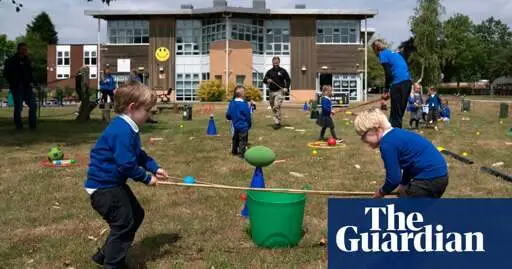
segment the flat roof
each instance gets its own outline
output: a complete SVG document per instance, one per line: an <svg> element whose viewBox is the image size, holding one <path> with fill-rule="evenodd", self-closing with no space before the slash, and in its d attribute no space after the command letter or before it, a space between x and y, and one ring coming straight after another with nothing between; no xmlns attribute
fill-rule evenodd
<svg viewBox="0 0 512 269"><path fill-rule="evenodd" d="M245 14L272 15L297 15L320 16L350 16L362 18L371 18L378 14L377 9L263 9L239 7L231 7L226 7L189 9L157 10L116 10L112 9L94 10L85 10L85 15L103 19L107 18L111 18L115 16L140 16L163 15L202 15L220 13Z"/></svg>

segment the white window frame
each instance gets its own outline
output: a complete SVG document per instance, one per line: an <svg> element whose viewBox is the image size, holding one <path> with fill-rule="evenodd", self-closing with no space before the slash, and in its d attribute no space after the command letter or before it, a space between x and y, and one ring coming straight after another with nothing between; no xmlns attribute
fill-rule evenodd
<svg viewBox="0 0 512 269"><path fill-rule="evenodd" d="M56 79L67 79L70 77L71 55L71 46L69 45L57 45L56 48ZM66 65L66 61L67 59L67 63Z"/></svg>
<svg viewBox="0 0 512 269"><path fill-rule="evenodd" d="M316 44L327 45L361 45L360 34L361 28L361 24L360 20L317 20L316 25L315 40ZM352 29L355 33L355 39L353 43L350 40ZM343 42L343 37L347 36L347 42ZM339 34L339 41L335 41L335 39ZM326 36L330 37L330 41L326 40ZM343 34L343 30L347 31L346 35ZM322 35L322 39L320 42L319 39L320 35ZM340 33L338 34L333 33L337 30ZM321 29L322 33L319 33Z"/></svg>
<svg viewBox="0 0 512 269"><path fill-rule="evenodd" d="M276 56L281 55L291 55L291 45L290 41L291 37L290 22L289 20L269 20L265 22L265 36L264 40L265 52L266 55ZM279 49L275 49L279 47Z"/></svg>
<svg viewBox="0 0 512 269"><path fill-rule="evenodd" d="M358 84L360 83L358 74L332 74L332 83L333 93L339 93L346 94L350 102L351 101L357 101L359 93L358 88L359 90Z"/></svg>
<svg viewBox="0 0 512 269"><path fill-rule="evenodd" d="M97 77L97 46L95 45L85 45L83 48L83 64L89 66L91 71L90 74L89 79L96 79ZM92 62L93 58L95 62L93 65ZM88 63L85 61L88 60Z"/></svg>
<svg viewBox="0 0 512 269"><path fill-rule="evenodd" d="M107 22L107 45L149 45L149 20L111 20ZM140 42L135 42L136 37L140 39ZM122 40L123 37L126 40ZM131 41L127 40L131 38ZM125 42L119 42L120 40Z"/></svg>
<svg viewBox="0 0 512 269"><path fill-rule="evenodd" d="M199 87L201 80L201 73L177 73L176 76L175 99L175 101L180 102L195 102L198 96L197 95Z"/></svg>
<svg viewBox="0 0 512 269"><path fill-rule="evenodd" d="M202 24L201 20L177 20L176 23L176 48L175 46L176 55L201 55L202 37L201 33L202 31Z"/></svg>
<svg viewBox="0 0 512 269"><path fill-rule="evenodd" d="M264 73L257 72L253 71L252 74L252 83L253 87L257 88L258 89L263 90L264 85L263 83Z"/></svg>

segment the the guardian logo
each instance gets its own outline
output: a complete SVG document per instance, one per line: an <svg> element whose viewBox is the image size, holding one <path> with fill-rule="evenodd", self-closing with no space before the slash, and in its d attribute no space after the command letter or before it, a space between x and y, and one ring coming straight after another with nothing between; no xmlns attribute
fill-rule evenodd
<svg viewBox="0 0 512 269"><path fill-rule="evenodd" d="M442 224L432 225L425 225L422 213L414 212L407 215L402 212L395 212L395 205L391 204L384 207L364 207L364 215L371 218L371 227L368 232L364 232L360 233L357 226L344 226L337 230L336 235L336 246L343 252L408 252L412 251L421 252L485 252L484 243L484 234L480 232L456 233L458 232L445 232ZM387 225L381 224L381 219L387 219Z"/></svg>

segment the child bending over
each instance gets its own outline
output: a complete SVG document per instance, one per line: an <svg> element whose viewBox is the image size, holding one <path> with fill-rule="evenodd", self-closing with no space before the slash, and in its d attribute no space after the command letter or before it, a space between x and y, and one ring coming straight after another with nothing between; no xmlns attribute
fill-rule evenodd
<svg viewBox="0 0 512 269"><path fill-rule="evenodd" d="M398 187L400 195L404 197L413 197L440 198L444 193L448 184L448 170L446 162L441 154L432 143L423 137L413 132L398 128L392 128L385 114L379 109L374 108L358 114L354 122L355 129L363 142L367 144L373 149L379 148L386 172L385 182L382 187L375 192L374 198L381 198L390 193Z"/></svg>

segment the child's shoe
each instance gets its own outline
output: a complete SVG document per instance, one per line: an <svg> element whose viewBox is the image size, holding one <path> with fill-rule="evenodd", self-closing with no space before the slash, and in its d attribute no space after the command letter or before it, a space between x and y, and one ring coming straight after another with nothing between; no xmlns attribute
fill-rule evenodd
<svg viewBox="0 0 512 269"><path fill-rule="evenodd" d="M104 263L105 256L103 252L99 247L98 250L92 257L92 259L96 264L100 265L103 265Z"/></svg>
<svg viewBox="0 0 512 269"><path fill-rule="evenodd" d="M344 143L344 140L342 139L336 139L336 143L341 144L339 143Z"/></svg>

